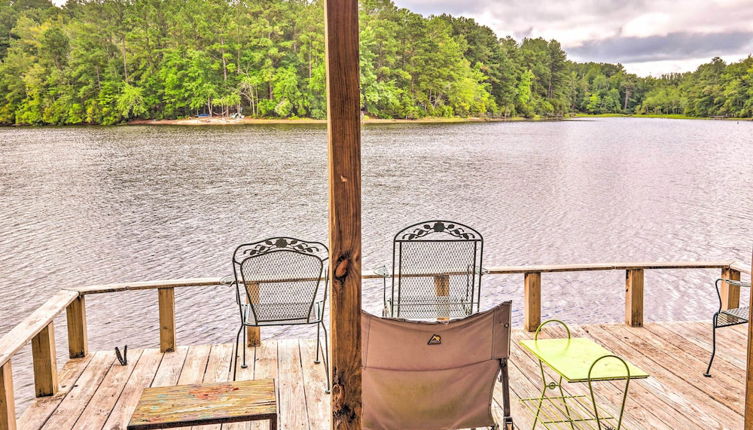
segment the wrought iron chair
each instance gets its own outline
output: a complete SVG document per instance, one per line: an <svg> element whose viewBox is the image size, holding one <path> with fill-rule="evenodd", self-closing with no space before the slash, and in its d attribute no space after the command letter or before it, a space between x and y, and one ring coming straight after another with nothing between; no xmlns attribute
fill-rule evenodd
<svg viewBox="0 0 753 430"><path fill-rule="evenodd" d="M317 324L317 354L315 363L319 363L320 350L322 350L327 378L326 393L330 391L328 344L327 332L323 320L327 296L328 278L327 262L328 258L328 249L324 244L317 242L308 242L289 237L274 237L262 241L240 245L234 252L233 259L236 299L239 309L241 324L237 334L233 360L230 365L233 370L233 380L236 380L239 341L242 334L245 346L245 327L254 327L311 324ZM242 355L243 359L241 367L246 368L246 351L244 346ZM320 340L322 330L324 335L324 344L323 349ZM245 301L240 299L245 296Z"/></svg>
<svg viewBox="0 0 753 430"><path fill-rule="evenodd" d="M720 289L720 282L725 282L731 285L739 287L751 287L751 283L720 278L716 280L715 285L719 303L719 310L713 315L712 322L712 350L708 366L704 376L711 377L710 372L715 355L716 349L716 329L726 327L748 323L750 311L748 306L739 307L730 309L722 309L723 305Z"/></svg>
<svg viewBox="0 0 753 430"><path fill-rule="evenodd" d="M482 271L483 237L475 230L462 224L450 221L432 220L408 226L396 234L393 243L392 279L391 290L388 295L386 268L382 273L384 280L383 300L384 304L383 316L411 319L433 319L446 320L457 317L465 317L479 311L480 293Z"/></svg>

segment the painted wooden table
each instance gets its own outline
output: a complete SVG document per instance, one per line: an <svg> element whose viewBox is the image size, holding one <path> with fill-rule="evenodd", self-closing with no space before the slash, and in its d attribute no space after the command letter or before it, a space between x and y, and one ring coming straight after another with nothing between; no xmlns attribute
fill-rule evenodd
<svg viewBox="0 0 753 430"><path fill-rule="evenodd" d="M277 409L274 379L262 379L260 380L184 385L164 387L145 388L128 425L128 430L159 429L250 421L269 420L271 430L277 430Z"/></svg>

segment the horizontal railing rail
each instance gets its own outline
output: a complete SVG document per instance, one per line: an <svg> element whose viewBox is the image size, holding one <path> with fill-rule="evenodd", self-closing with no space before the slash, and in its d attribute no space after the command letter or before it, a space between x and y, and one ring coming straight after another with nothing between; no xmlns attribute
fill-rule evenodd
<svg viewBox="0 0 753 430"><path fill-rule="evenodd" d="M231 277L195 278L121 283L67 288L59 291L0 339L0 430L15 429L15 406L11 362L12 357L31 341L35 392L37 397L54 395L58 390L54 328L54 319L65 310L67 316L69 356L74 359L88 355L88 343L85 300L86 295L134 291L157 290L160 327L160 351L165 352L175 351L175 288L225 286L233 284ZM721 261L701 262L656 262L510 266L496 266L485 268L484 273L490 275L524 274L523 327L529 331L535 330L541 322L541 273L552 273L622 270L626 273L625 323L638 328L643 324L644 271L649 270L678 269L721 269L721 278L740 281L741 273L751 274L750 265L739 262ZM724 283L721 290L723 308L734 308L739 306L740 290L738 286ZM251 347L260 343L260 333L257 327L248 327L248 342ZM454 273L424 273L401 276L442 277L454 274L466 274L465 270ZM364 271L362 279L383 279L386 275L377 271Z"/></svg>

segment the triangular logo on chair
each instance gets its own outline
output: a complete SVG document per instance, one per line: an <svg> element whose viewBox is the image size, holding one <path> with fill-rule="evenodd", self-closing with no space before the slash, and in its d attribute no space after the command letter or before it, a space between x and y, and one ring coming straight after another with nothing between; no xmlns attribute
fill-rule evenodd
<svg viewBox="0 0 753 430"><path fill-rule="evenodd" d="M436 334L432 335L428 342L428 345L437 345L441 344L441 336Z"/></svg>

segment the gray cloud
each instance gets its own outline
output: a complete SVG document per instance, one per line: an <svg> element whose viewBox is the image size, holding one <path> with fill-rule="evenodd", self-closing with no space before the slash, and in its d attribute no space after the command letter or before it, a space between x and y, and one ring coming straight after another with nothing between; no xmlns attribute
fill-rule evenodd
<svg viewBox="0 0 753 430"><path fill-rule="evenodd" d="M671 33L664 36L634 37L611 37L606 39L587 41L580 46L567 48L568 53L578 60L585 61L620 62L630 63L637 62L676 60L690 58L720 56L750 51L753 47L753 32L736 31L706 34L689 32L681 32Z"/></svg>
<svg viewBox="0 0 753 430"><path fill-rule="evenodd" d="M501 37L511 35L519 40L524 37L542 37L546 39L557 39L572 58L578 60L620 62L641 74L691 70L714 56L721 56L732 62L749 55L753 49L753 0L502 0L395 0L398 5L426 15L448 13L475 18L479 22L489 26Z"/></svg>

